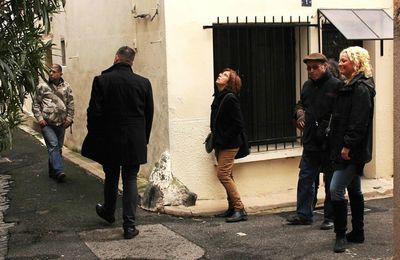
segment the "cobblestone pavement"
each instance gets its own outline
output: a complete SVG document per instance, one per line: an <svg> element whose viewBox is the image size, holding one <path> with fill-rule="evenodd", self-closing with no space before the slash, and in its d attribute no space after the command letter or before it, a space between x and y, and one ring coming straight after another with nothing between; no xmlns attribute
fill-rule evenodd
<svg viewBox="0 0 400 260"><path fill-rule="evenodd" d="M8 247L8 242L9 238L8 229L14 225L13 223L5 223L4 220L4 214L7 209L8 209L9 205L9 200L7 196L7 195L10 190L10 188L11 176L7 175L0 174L0 259L5 259L7 253ZM7 164L11 162L8 158L4 158L0 157L0 165Z"/></svg>

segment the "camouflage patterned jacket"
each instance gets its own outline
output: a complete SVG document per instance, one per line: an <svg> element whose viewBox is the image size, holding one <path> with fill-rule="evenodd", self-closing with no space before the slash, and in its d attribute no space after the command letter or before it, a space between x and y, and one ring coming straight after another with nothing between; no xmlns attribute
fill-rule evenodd
<svg viewBox="0 0 400 260"><path fill-rule="evenodd" d="M62 79L61 80L60 84L56 86L54 84L40 83L37 87L35 95L33 99L32 110L35 117L38 121L45 120L48 124L53 125L59 125L63 124L67 120L73 123L74 111L74 101L71 88L69 84Z"/></svg>

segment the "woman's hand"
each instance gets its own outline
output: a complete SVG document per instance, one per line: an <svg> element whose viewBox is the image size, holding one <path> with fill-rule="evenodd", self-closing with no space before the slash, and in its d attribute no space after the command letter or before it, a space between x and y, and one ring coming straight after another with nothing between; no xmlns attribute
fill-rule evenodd
<svg viewBox="0 0 400 260"><path fill-rule="evenodd" d="M349 160L351 159L349 155L350 149L345 147L343 147L341 151L341 157L345 160Z"/></svg>

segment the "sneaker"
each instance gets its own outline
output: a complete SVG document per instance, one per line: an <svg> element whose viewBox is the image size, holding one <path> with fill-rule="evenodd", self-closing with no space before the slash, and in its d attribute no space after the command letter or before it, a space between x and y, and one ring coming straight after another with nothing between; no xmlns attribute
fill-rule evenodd
<svg viewBox="0 0 400 260"><path fill-rule="evenodd" d="M334 224L332 220L325 219L321 224L320 227L321 230L329 230L334 228Z"/></svg>
<svg viewBox="0 0 400 260"><path fill-rule="evenodd" d="M295 215L288 218L287 219L288 223L286 224L291 225L310 225L314 222L313 221L312 219L306 219L301 217L297 215Z"/></svg>

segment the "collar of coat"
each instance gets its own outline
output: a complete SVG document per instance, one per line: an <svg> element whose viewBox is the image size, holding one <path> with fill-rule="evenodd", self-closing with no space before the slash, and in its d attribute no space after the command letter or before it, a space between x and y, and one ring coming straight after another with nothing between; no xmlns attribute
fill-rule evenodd
<svg viewBox="0 0 400 260"><path fill-rule="evenodd" d="M343 87L338 90L342 92L353 91L354 87L354 85L358 82L364 83L366 87L367 87L369 91L371 96L374 97L376 94L374 81L372 77L368 78L367 79L362 71L352 78L352 80L347 84L343 85Z"/></svg>
<svg viewBox="0 0 400 260"><path fill-rule="evenodd" d="M51 79L50 77L48 80L48 84L51 85L55 86L56 87L57 87L64 83L64 79L62 78L60 78L60 80L58 84L54 83Z"/></svg>
<svg viewBox="0 0 400 260"><path fill-rule="evenodd" d="M114 64L109 68L103 71L102 74L110 72L116 70L131 70L129 71L133 72L131 65L125 62L121 62Z"/></svg>
<svg viewBox="0 0 400 260"><path fill-rule="evenodd" d="M332 78L332 75L327 69L326 72L321 75L321 77L314 81L315 80L310 79L314 84L314 85L319 87L320 86L325 82L331 78Z"/></svg>

